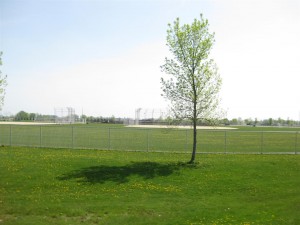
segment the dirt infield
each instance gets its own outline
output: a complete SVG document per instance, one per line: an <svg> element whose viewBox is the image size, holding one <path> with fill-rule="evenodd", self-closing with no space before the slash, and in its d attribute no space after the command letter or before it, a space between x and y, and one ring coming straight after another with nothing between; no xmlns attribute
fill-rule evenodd
<svg viewBox="0 0 300 225"><path fill-rule="evenodd" d="M190 126L176 126L160 125L130 125L126 127L141 128L159 128L178 129L191 129L194 127ZM209 126L197 126L197 129L201 129L218 130L229 130L236 129L238 128L229 127L225 127Z"/></svg>

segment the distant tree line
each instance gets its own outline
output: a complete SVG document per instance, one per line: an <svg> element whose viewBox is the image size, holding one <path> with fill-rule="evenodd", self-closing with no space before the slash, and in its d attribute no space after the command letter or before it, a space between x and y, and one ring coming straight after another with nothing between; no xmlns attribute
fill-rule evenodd
<svg viewBox="0 0 300 225"><path fill-rule="evenodd" d="M219 120L214 122L215 125L234 126L300 126L300 121L293 120L288 118L287 119L277 118L278 119L270 118L261 120L249 118L244 119L240 118L227 119L227 118ZM23 111L19 111L16 115L8 116L0 116L0 120L5 121L22 121L51 122L55 122L56 115L46 115L35 113L30 113ZM75 121L80 121L80 122L84 121L86 123L95 123L118 124L123 124L123 122L129 120L135 121L133 119L127 118L117 118L114 116L107 117L97 116L92 116L80 115L82 116L75 115ZM169 117L165 119L148 119L140 120L138 124L143 124L148 125L146 124L169 125L191 125L191 122L188 120L175 120ZM198 120L197 125L201 126L205 126L212 125L211 123L207 123L204 119L204 121Z"/></svg>
<svg viewBox="0 0 300 225"><path fill-rule="evenodd" d="M256 118L254 119L250 118L246 119L238 118L234 118L230 120L228 119L223 119L219 122L224 125L237 126L241 125L256 126L298 126L300 125L300 121L292 120L288 118L286 120L281 118L276 119L272 118L267 119L259 120Z"/></svg>
<svg viewBox="0 0 300 225"><path fill-rule="evenodd" d="M198 126L210 126L214 125L223 126L254 126L252 127L259 126L300 126L300 121L293 120L288 118L287 120L280 118L276 119L272 118L260 120L256 119L258 118L253 119L251 118L243 119L239 117L240 118L236 118L230 119L226 118L218 120L212 122L212 121L207 122L206 120L199 120L197 123ZM175 120L171 118L167 118L167 119L159 121L153 121L153 123L157 124L159 123L167 125L192 125L190 121L188 120ZM152 121L147 120L143 120L139 123L142 124L147 124L145 123L151 124Z"/></svg>
<svg viewBox="0 0 300 225"><path fill-rule="evenodd" d="M43 121L54 122L55 120L55 116L53 115L44 115L36 113L30 113L23 111L21 111L16 114L16 115L12 117L14 121Z"/></svg>
<svg viewBox="0 0 300 225"><path fill-rule="evenodd" d="M29 113L22 110L23 111L21 111L14 115L8 116L0 116L0 120L5 121L22 121L35 122L33 121L40 122L55 122L56 115L45 115L37 113ZM90 123L114 123L112 124L118 123L122 124L124 120L125 119L119 118L115 118L114 116L108 117L104 117L100 116L98 117L82 115L83 116L79 116L75 114L75 121L80 122L85 121L83 122Z"/></svg>

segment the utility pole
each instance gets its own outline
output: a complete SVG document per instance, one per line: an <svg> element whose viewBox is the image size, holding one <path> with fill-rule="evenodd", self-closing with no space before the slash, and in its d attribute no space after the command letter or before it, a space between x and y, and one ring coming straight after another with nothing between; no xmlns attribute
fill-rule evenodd
<svg viewBox="0 0 300 225"><path fill-rule="evenodd" d="M140 116L141 108L137 108L139 109L136 109L135 114L135 125L139 125Z"/></svg>

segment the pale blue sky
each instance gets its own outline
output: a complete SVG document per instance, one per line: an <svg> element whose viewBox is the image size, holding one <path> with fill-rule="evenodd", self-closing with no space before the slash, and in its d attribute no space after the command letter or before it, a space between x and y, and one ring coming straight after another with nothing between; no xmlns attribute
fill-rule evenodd
<svg viewBox="0 0 300 225"><path fill-rule="evenodd" d="M1 72L8 75L7 92L2 114L16 113L21 110L46 114L52 114L55 107L74 107L78 115L83 110L86 115L105 116L113 115L120 117L134 116L134 110L139 107L146 108L166 108L168 104L160 95L160 78L163 74L159 68L168 52L165 43L167 24L179 17L183 23L189 23L201 13L209 20L211 32L216 32L216 42L212 55L218 65L223 82L221 94L223 107L228 111L228 117L259 118L278 117L299 119L300 103L300 43L300 3L296 0L240 0L201 0L197 1L179 0L92 0L51 0L0 0L0 51L3 51Z"/></svg>
<svg viewBox="0 0 300 225"><path fill-rule="evenodd" d="M11 67L10 62L15 66L21 67L27 70L33 69L32 66L40 68L52 68L58 66L65 66L71 64L76 64L96 58L107 58L127 51L143 43L164 39L167 23L174 20L174 15L178 16L182 15L183 19L192 19L200 14L199 7L206 4L198 4L192 1L188 3L177 1L153 1L135 0L129 1L121 0L117 1L101 0L97 1L79 0L2 0L0 4L1 8L1 48L5 52L7 59L6 65ZM15 61L9 61L10 56ZM190 7L198 5L198 7Z"/></svg>

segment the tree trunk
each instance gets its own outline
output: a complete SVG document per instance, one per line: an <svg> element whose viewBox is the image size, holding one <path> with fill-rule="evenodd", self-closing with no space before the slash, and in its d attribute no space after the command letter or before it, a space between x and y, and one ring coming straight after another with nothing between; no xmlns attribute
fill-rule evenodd
<svg viewBox="0 0 300 225"><path fill-rule="evenodd" d="M194 119L193 122L193 148L191 160L189 162L190 164L194 163L196 154L197 144L197 119Z"/></svg>
<svg viewBox="0 0 300 225"><path fill-rule="evenodd" d="M195 82L195 67L193 67L192 72L192 79L193 97L193 119L192 117L193 125L193 150L191 160L189 162L190 164L194 163L196 154L197 144L197 120L198 122L197 115L197 92Z"/></svg>

